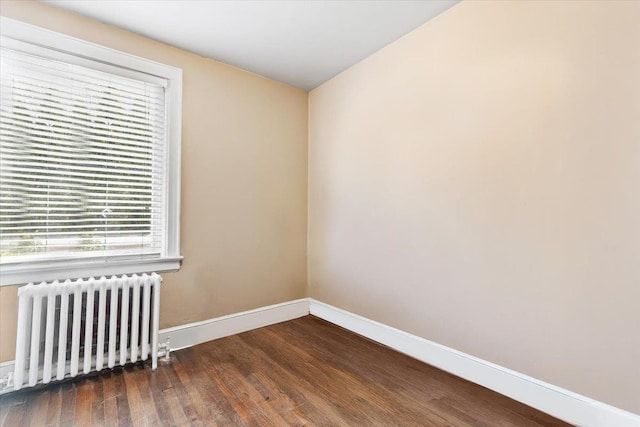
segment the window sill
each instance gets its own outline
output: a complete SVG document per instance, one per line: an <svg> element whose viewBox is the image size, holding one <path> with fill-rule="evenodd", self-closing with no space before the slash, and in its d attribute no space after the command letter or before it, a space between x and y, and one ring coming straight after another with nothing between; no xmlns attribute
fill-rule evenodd
<svg viewBox="0 0 640 427"><path fill-rule="evenodd" d="M88 261L78 262L54 262L35 266L15 265L0 266L0 286L20 285L31 282L38 283L44 281L61 280L94 277L150 272L169 272L179 270L183 257L172 257L170 258L140 259L116 260L105 262Z"/></svg>

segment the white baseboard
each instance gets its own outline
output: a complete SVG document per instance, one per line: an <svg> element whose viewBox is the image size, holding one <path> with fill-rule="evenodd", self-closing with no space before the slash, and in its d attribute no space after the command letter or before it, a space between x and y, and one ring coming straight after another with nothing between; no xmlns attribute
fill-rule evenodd
<svg viewBox="0 0 640 427"><path fill-rule="evenodd" d="M309 302L308 298L301 299L272 305L219 317L160 330L159 335L159 342L163 343L169 337L171 350L176 350L258 328L304 316L309 315Z"/></svg>
<svg viewBox="0 0 640 427"><path fill-rule="evenodd" d="M640 427L640 416L631 413L525 375L386 325L318 301L310 298L310 313L313 315L392 348L407 355L460 377L483 386L572 424L585 427Z"/></svg>

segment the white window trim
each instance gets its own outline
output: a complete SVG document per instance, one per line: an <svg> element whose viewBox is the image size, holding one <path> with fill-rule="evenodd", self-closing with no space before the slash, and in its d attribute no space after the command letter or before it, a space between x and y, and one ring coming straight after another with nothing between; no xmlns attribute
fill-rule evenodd
<svg viewBox="0 0 640 427"><path fill-rule="evenodd" d="M167 135L166 194L167 206L165 232L165 245L161 255L153 258L144 258L127 256L90 258L74 260L34 262L0 265L0 286L12 285L72 278L134 273L175 271L179 269L182 258L180 254L180 188L182 88L182 70L177 68L132 55L59 33L0 16L0 36L45 48L63 55L71 55L76 58L78 64L87 60L103 64L105 69L120 69L124 75L130 70L168 80L166 91L167 115Z"/></svg>

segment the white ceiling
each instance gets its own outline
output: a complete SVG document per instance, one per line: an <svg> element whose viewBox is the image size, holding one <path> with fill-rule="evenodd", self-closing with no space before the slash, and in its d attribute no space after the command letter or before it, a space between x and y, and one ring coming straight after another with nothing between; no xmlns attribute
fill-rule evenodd
<svg viewBox="0 0 640 427"><path fill-rule="evenodd" d="M253 1L131 0L127 1L109 0L44 0L45 2L192 52L230 64L282 82L308 90L315 87L454 5L460 0L424 0L420 1L390 0L330 0Z"/></svg>

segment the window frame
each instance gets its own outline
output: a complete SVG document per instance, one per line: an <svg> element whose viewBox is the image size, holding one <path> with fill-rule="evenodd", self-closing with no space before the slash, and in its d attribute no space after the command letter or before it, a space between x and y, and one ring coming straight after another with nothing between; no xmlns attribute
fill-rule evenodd
<svg viewBox="0 0 640 427"><path fill-rule="evenodd" d="M151 80L166 80L165 102L166 106L166 124L165 192L164 196L166 203L165 223L163 228L164 242L160 256L144 257L137 255L66 258L57 260L29 261L0 265L0 286L17 285L34 282L71 279L79 277L105 276L136 273L178 271L183 258L180 254L180 192L182 85L182 69L163 64L19 21L0 16L0 29L1 43L11 48L99 70L127 77L144 74Z"/></svg>

